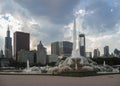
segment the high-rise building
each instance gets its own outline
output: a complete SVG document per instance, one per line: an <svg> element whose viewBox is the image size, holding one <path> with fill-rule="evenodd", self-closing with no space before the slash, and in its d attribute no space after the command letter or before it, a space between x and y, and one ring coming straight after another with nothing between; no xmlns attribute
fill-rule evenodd
<svg viewBox="0 0 120 86"><path fill-rule="evenodd" d="M116 57L120 57L120 50L116 49L114 50L114 54Z"/></svg>
<svg viewBox="0 0 120 86"><path fill-rule="evenodd" d="M30 64L35 64L36 63L35 59L36 61L35 57L36 59L36 51L35 50L31 51L24 50L20 50L18 53L18 61L21 62L22 62L26 63L28 59Z"/></svg>
<svg viewBox="0 0 120 86"><path fill-rule="evenodd" d="M59 52L59 42L55 42L51 43L51 54L60 55Z"/></svg>
<svg viewBox="0 0 120 86"><path fill-rule="evenodd" d="M89 58L92 58L92 52L86 52L86 55L85 56Z"/></svg>
<svg viewBox="0 0 120 86"><path fill-rule="evenodd" d="M72 51L73 43L66 41L61 41L63 42L59 42L59 54L64 57L68 57L71 56Z"/></svg>
<svg viewBox="0 0 120 86"><path fill-rule="evenodd" d="M66 41L62 41L60 42L53 42L51 45L51 54L54 54L60 56L66 57L71 56L72 51L73 43Z"/></svg>
<svg viewBox="0 0 120 86"><path fill-rule="evenodd" d="M30 47L29 49L30 43L30 34L28 33L22 32L18 32L18 31L14 33L14 58L17 62L18 60L18 53L21 49L26 50L28 50L29 52Z"/></svg>
<svg viewBox="0 0 120 86"><path fill-rule="evenodd" d="M47 60L47 55L46 48L42 45L41 40L37 47L37 58L36 59L38 64L45 65Z"/></svg>
<svg viewBox="0 0 120 86"><path fill-rule="evenodd" d="M105 46L104 49L104 56L107 57L109 56L109 46Z"/></svg>
<svg viewBox="0 0 120 86"><path fill-rule="evenodd" d="M79 44L80 48L79 46L80 50L80 54L81 56L85 56L85 51L86 53L85 46L86 46L85 43L85 35L83 34L79 34Z"/></svg>
<svg viewBox="0 0 120 86"><path fill-rule="evenodd" d="M10 32L9 27L8 25L7 36L6 38L5 36L5 58L12 58L12 38L10 36Z"/></svg>
<svg viewBox="0 0 120 86"><path fill-rule="evenodd" d="M3 51L2 49L0 52L0 58L4 58Z"/></svg>
<svg viewBox="0 0 120 86"><path fill-rule="evenodd" d="M100 52L98 48L96 49L94 49L94 57L93 55L94 58L99 57L100 57Z"/></svg>

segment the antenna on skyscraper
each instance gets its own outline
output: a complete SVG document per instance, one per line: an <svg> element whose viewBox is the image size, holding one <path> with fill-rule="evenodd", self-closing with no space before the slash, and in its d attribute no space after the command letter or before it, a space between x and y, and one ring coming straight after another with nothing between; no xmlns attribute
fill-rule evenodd
<svg viewBox="0 0 120 86"><path fill-rule="evenodd" d="M9 27L9 23L8 26L8 31L10 31Z"/></svg>

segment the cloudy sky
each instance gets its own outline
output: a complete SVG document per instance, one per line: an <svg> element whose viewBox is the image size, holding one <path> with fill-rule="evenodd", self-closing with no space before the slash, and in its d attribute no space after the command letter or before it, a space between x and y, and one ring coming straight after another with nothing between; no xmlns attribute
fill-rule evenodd
<svg viewBox="0 0 120 86"><path fill-rule="evenodd" d="M62 40L72 41L73 20L74 16L76 16L78 33L79 32L84 33L86 36L86 50L89 51L93 51L94 48L99 48L103 53L103 47L106 45L110 46L110 52L112 52L116 48L120 49L120 0L0 0L0 49L4 49L4 38L6 35L6 33L8 25L9 25L11 32L11 37L13 37L13 33L16 31L20 31L29 32L31 35L31 46L30 44L31 49L36 49L36 47L40 40L42 40L42 42L46 47L49 54L50 52L50 43L56 41L64 41Z"/></svg>

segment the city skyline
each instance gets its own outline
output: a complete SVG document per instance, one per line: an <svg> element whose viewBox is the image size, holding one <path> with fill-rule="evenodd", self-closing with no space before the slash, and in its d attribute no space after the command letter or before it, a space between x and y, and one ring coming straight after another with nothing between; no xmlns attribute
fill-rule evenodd
<svg viewBox="0 0 120 86"><path fill-rule="evenodd" d="M78 39L80 44L78 44L79 48L80 48L81 52L87 53L88 51L84 51L84 50L87 50L86 46L83 51L80 47L81 46L81 43L82 43L82 47L83 45L86 45L85 41L86 39L85 38L84 39L82 38L80 39L80 35L84 35L85 36L85 34L82 34L82 33L77 34L78 35ZM16 31L14 32L14 37L13 40L10 41L13 42L13 45L12 45L12 52L15 52L15 50L14 50L14 40L15 40L15 33L29 34L30 37L30 33L22 32L22 31ZM100 56L104 56L105 53L105 49L104 49L105 47L109 47L109 45L105 45L104 47L101 47L103 49L99 51L100 52ZM12 38L10 37L10 30L9 30L9 25L8 28L6 32L8 33L6 34L8 37ZM114 51L116 48L112 52L109 53L109 55L110 55L114 53ZM94 52L95 49L93 51L89 51L89 52L93 53L93 54L96 53ZM51 52L47 52L47 54L52 54L52 51ZM29 52L30 50L36 50L36 49L30 49L30 47L29 47ZM58 40L54 42L53 43L58 42ZM29 41L29 45L28 46L30 46L30 41ZM5 48L0 50L5 50ZM5 37L5 41L6 41L6 37ZM70 42L70 41L66 41L66 42ZM14 58L14 54L12 53ZM100 48L97 48L97 49L100 49ZM5 54L5 51L4 51L4 54ZM52 44L52 42L50 44ZM85 44L83 44L84 42ZM37 45L36 45L37 48ZM51 45L50 48L51 48ZM94 54L93 57L94 57ZM29 39L30 40L30 38ZM80 42L82 42L80 43ZM109 52L109 50L108 51ZM103 52L101 53L101 52ZM64 41L63 41L64 42ZM72 42L71 42L72 43ZM47 50L47 49L46 49ZM59 50L59 49L58 49ZM119 50L119 49L118 49ZM14 51L13 50L14 50ZM17 52L17 51L16 52ZM12 57L12 56L11 57Z"/></svg>
<svg viewBox="0 0 120 86"><path fill-rule="evenodd" d="M25 50L28 49L28 51L35 51L30 49L30 41L29 40L30 40L30 33L22 32L21 31L16 31L16 32L14 32L13 44L14 44L13 47L11 46L11 50L10 51L15 53L13 54L13 59L15 57L17 58L17 56L16 56L17 54L15 55L15 54L18 51L15 49L16 47L15 46L16 46L16 43L19 43L20 42L20 43L22 43L22 44L19 44L19 46L22 46L22 48L20 50L24 50L23 47L25 48L26 47L26 49ZM77 40L79 41L78 47L79 46L80 51L81 55L86 56L87 53L91 53L92 56L92 53L93 53L93 59L94 57L97 57L97 54L96 54L97 51L96 50L99 50L99 48L95 49L93 51L89 51L89 52L85 51L86 49L85 45L87 44L85 42L86 39L85 39L85 34L81 34L81 33L77 34L78 35L78 39ZM99 51L99 55L98 55L99 58L100 56L106 56L106 57L109 57L110 55L114 54L114 51L112 53L109 53L109 46L107 45L103 47L103 51L102 51L103 53L101 54L101 51ZM52 52L52 48L53 47L52 44L59 42L58 43L67 42L67 43L71 43L72 44L72 42L69 41L61 41L61 42L60 41L52 42L52 43L50 43L51 44L51 53L49 53L47 52L47 54L55 54ZM10 37L10 30L9 30L9 25L7 31L6 32L8 33L6 35L7 35L7 37L5 37L5 42L6 42L6 38L8 39L9 37L11 41L10 42L12 42L11 37ZM67 46L69 46L69 44L65 46L66 47L66 49L69 48ZM70 52L72 51L72 45L70 51L69 51L69 49L67 50ZM59 46L58 49L57 49L57 47L56 47L56 50L58 50L59 51ZM19 40L19 42L18 41L17 42L15 40ZM6 58L6 53L4 52ZM12 47L14 51L12 51ZM20 42L20 39L22 42ZM84 49L83 49L83 46L84 46ZM10 55L12 57L12 54ZM115 48L114 50L117 49ZM28 38L26 39L26 37ZM25 39L23 39L24 37ZM10 45L12 44L10 43ZM4 50L6 50L6 48ZM23 40L24 40L24 43ZM81 46L82 46L82 49ZM47 48L46 48L47 51ZM62 54L59 54L62 55ZM22 34L20 35L20 34ZM59 44L59 45L61 45ZM3 51L3 50L1 49ZM8 37L8 38L7 37ZM22 39L21 39L22 38ZM26 40L26 41L25 41ZM41 42L41 41L40 42ZM8 42L9 43L9 42ZM8 46L8 45L7 45ZM5 46L6 47L6 46ZM27 46L27 47L26 46ZM35 49L36 50L36 49ZM63 52L63 51L62 51ZM57 54L56 54L57 55ZM96 55L95 54L96 54ZM70 56L70 55L69 56Z"/></svg>
<svg viewBox="0 0 120 86"><path fill-rule="evenodd" d="M120 1L116 0L110 0L112 1L106 0L97 0L93 1L85 0L79 0L73 1L65 0L67 1L62 0L58 0L46 1L46 0L42 2L42 0L31 2L33 1L26 0L26 2L22 1L14 0L3 0L5 1L0 1L0 8L1 6L0 15L0 49L4 49L4 39L8 24L10 25L10 29L12 35L16 30L17 31L29 32L31 35L31 49L34 49L41 39L46 46L49 53L50 51L50 43L59 40L57 41L62 41L66 40L68 41L72 41L73 20L73 17L75 13L77 16L77 28L78 30L86 35L86 51L92 51L92 53L95 48L100 48L100 50L103 54L103 47L107 45L110 46L110 52L112 52L116 48L120 49L120 45L119 47L120 41L119 39L120 31L119 27L120 23L119 21L120 15L119 16L120 10L119 12L120 5ZM13 35L12 36L11 34L11 36L13 40Z"/></svg>

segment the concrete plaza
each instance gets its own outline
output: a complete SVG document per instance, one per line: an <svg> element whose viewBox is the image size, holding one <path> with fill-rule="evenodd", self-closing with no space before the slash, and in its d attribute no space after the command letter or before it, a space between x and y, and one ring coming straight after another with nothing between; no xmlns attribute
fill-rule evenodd
<svg viewBox="0 0 120 86"><path fill-rule="evenodd" d="M81 77L71 77L55 76L49 76L33 75L0 75L0 86L120 86L120 74L115 74L117 75L107 75L97 76Z"/></svg>

